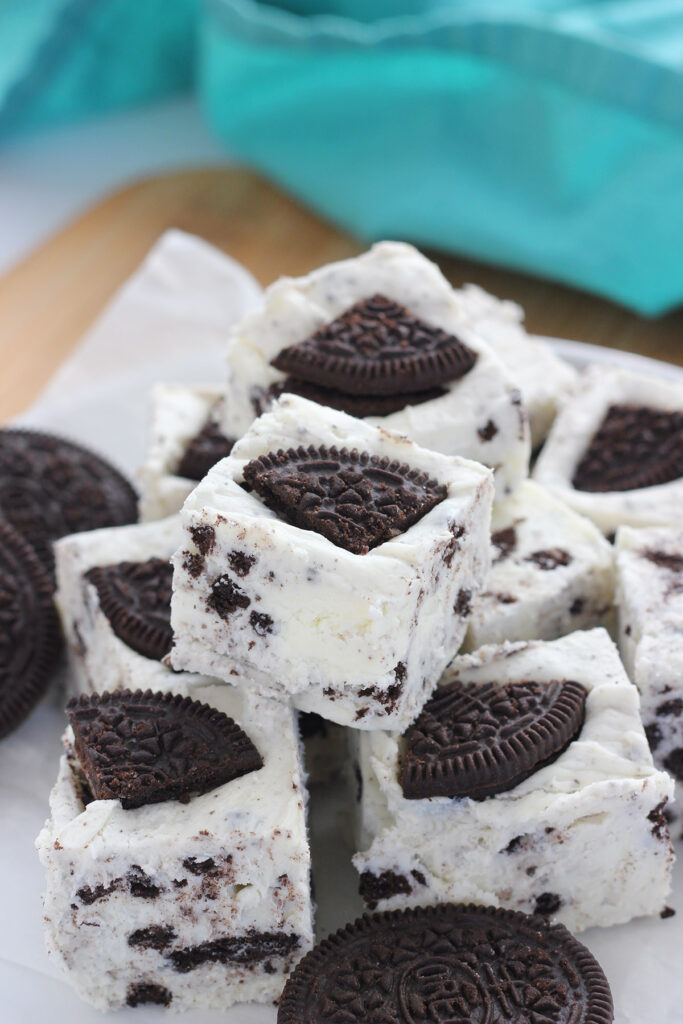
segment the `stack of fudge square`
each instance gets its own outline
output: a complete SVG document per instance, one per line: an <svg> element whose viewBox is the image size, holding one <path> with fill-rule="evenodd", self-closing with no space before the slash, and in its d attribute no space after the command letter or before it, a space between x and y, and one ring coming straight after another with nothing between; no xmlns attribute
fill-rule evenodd
<svg viewBox="0 0 683 1024"><path fill-rule="evenodd" d="M523 329L521 311L471 286L455 291L431 262L406 244L380 243L361 256L274 284L229 338L227 384L199 389L158 385L153 394L152 435L142 479L142 523L70 536L56 543L58 603L69 644L74 691L59 774L38 848L47 873L45 912L48 947L82 997L101 1009L152 1002L178 1009L278 1000L288 973L314 943L306 784L328 785L335 770L347 777L360 893L370 911L463 901L541 914L576 931L664 912L671 879L674 779L683 779L683 528L683 386L604 367L581 375ZM531 449L542 449L529 478Z"/></svg>

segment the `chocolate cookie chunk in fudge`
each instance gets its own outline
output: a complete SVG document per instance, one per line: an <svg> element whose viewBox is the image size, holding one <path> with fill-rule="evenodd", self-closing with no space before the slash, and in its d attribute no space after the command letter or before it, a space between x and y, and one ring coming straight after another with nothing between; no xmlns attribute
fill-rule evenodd
<svg viewBox="0 0 683 1024"><path fill-rule="evenodd" d="M199 432L191 439L184 452L176 471L177 475L194 481L200 481L215 463L229 455L234 443L234 439L225 437L218 424L210 417Z"/></svg>
<svg viewBox="0 0 683 1024"><path fill-rule="evenodd" d="M76 532L133 522L137 519L137 496L128 481L104 459L85 448L50 434L25 429L2 429L0 433L0 512L31 545L44 565L52 572L54 562L52 544L57 538Z"/></svg>
<svg viewBox="0 0 683 1024"><path fill-rule="evenodd" d="M414 406L445 396L446 392L443 388L433 388L427 391L392 395L363 395L349 394L340 390L322 387L295 377L289 377L272 385L258 404L258 413L266 412L272 401L284 393L292 393L338 410L359 418L386 416L404 409L409 405Z"/></svg>
<svg viewBox="0 0 683 1024"><path fill-rule="evenodd" d="M127 809L171 799L184 800L194 793L204 793L238 777L261 768L264 762L250 739L234 721L208 705L179 695L125 690L74 698L67 704L67 716L74 733L76 754L94 800L119 799L123 808Z"/></svg>
<svg viewBox="0 0 683 1024"><path fill-rule="evenodd" d="M552 926L539 917L483 906L449 904L364 916L324 940L301 961L286 984L278 1012L278 1024L327 1024L338 1019L346 1024L365 1024L372 1020L402 1024L509 1021L518 1024L611 1024L614 1018L611 992L603 971L590 952L561 925Z"/></svg>
<svg viewBox="0 0 683 1024"><path fill-rule="evenodd" d="M9 523L0 519L0 737L7 735L23 721L44 693L56 664L61 646L61 634L52 596L52 581L30 546Z"/></svg>
<svg viewBox="0 0 683 1024"><path fill-rule="evenodd" d="M554 680L547 682L520 681L499 686L491 682L463 685L457 682L444 686L428 701L419 717L404 736L401 760L401 784L404 796L413 800L433 796L464 797L480 800L513 788L544 765L552 763L579 733L583 722L586 692L581 683Z"/></svg>
<svg viewBox="0 0 683 1024"><path fill-rule="evenodd" d="M244 466L244 480L263 497L267 505L294 525L317 531L337 545L356 554L365 554L371 549L404 532L447 496L446 487L406 464L355 450L311 446L268 453Z"/></svg>
<svg viewBox="0 0 683 1024"><path fill-rule="evenodd" d="M147 658L161 660L170 650L172 643L172 632L170 622L170 608L172 588L172 568L169 562L156 557L140 562L122 562L111 565L93 567L83 577L96 588L101 608L117 636L131 648Z"/></svg>

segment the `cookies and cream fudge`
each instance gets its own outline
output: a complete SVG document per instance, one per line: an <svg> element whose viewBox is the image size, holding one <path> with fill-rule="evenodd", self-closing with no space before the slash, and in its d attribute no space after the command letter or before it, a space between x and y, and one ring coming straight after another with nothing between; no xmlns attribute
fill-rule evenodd
<svg viewBox="0 0 683 1024"><path fill-rule="evenodd" d="M232 686L195 686L191 698L139 691L80 698L67 709L72 723L65 736L65 750L50 801L50 816L36 843L46 874L44 911L47 948L81 997L100 1010L151 1003L182 1010L198 1007L225 1008L236 1002L277 1000L288 972L313 943L304 789L294 715L284 703L249 697Z"/></svg>
<svg viewBox="0 0 683 1024"><path fill-rule="evenodd" d="M640 692L641 714L655 762L676 779L676 802L667 810L672 819L671 831L676 838L680 837L683 799L683 527L634 528L621 527L616 536L616 594L620 651L628 674Z"/></svg>
<svg viewBox="0 0 683 1024"><path fill-rule="evenodd" d="M411 905L464 901L544 914L575 931L661 912L669 889L673 856L663 809L674 792L671 777L655 768L639 716L639 699L605 630L597 629L549 641L519 642L487 647L454 660L418 719L408 732L350 733L361 778L358 809L359 851L354 857L363 897L370 908L393 909Z"/></svg>
<svg viewBox="0 0 683 1024"><path fill-rule="evenodd" d="M577 380L578 372L572 365L555 353L546 340L528 333L523 326L524 310L515 302L498 299L475 284L467 284L455 292L455 298L473 327L498 355L521 390L524 404L529 416L532 444L534 450L543 442L560 407L569 396Z"/></svg>
<svg viewBox="0 0 683 1024"><path fill-rule="evenodd" d="M614 560L612 547L595 525L531 480L525 480L513 494L494 506L492 518L492 550L491 566L483 589L473 600L465 645L467 650L475 650L483 645L511 640L553 639L573 631L611 623L614 585Z"/></svg>
<svg viewBox="0 0 683 1024"><path fill-rule="evenodd" d="M413 718L462 642L473 597L481 587L489 565L489 520L493 494L492 473L479 464L421 449L408 439L297 396L285 395L235 444L231 456L216 465L186 500L181 515L185 537L174 557L172 621L175 642L168 661L175 667L249 685L265 694L292 696L295 706L341 724L368 730L390 724L402 729Z"/></svg>
<svg viewBox="0 0 683 1024"><path fill-rule="evenodd" d="M160 519L177 512L197 481L201 480L215 462L228 455L235 437L225 433L227 415L223 411L222 391L214 387L195 388L173 383L156 385L152 391L150 402L150 435L147 456L144 464L139 471L141 489L140 512L142 521Z"/></svg>
<svg viewBox="0 0 683 1024"><path fill-rule="evenodd" d="M499 495L513 490L528 471L529 426L514 379L469 323L453 290L437 267L410 245L384 241L359 257L322 267L302 279L282 278L266 290L260 308L246 316L232 333L228 351L228 373L225 410L230 413L228 427L239 437L280 392L293 392L407 435L419 445L445 453L475 459L496 470L496 484Z"/></svg>
<svg viewBox="0 0 683 1024"><path fill-rule="evenodd" d="M571 400L563 407L538 458L533 475L536 480L580 513L589 517L607 534L612 534L621 524L637 527L679 523L683 501L683 381L657 379L625 370L597 366L589 369L582 377Z"/></svg>

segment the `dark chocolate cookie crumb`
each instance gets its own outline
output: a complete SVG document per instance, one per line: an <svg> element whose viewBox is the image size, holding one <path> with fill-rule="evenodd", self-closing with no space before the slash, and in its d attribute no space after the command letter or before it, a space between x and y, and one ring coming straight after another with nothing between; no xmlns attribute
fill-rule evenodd
<svg viewBox="0 0 683 1024"><path fill-rule="evenodd" d="M106 897L119 888L121 882L121 878L114 879L108 886L99 883L94 887L84 886L76 890L76 895L84 905L91 905L95 902Z"/></svg>
<svg viewBox="0 0 683 1024"><path fill-rule="evenodd" d="M314 530L336 545L356 554L362 554L407 530L447 496L446 488L418 470L401 463L354 450L310 446L273 452L251 461L244 467L244 479L263 499L270 508L287 521L300 528Z"/></svg>
<svg viewBox="0 0 683 1024"><path fill-rule="evenodd" d="M161 951L168 947L177 936L173 927L161 925L153 925L146 928L138 929L130 934L127 941L129 946L140 948Z"/></svg>
<svg viewBox="0 0 683 1024"><path fill-rule="evenodd" d="M409 895L413 888L408 878L404 875L387 869L377 876L369 871L361 872L359 886L359 892L369 910L374 910L380 901L389 899L396 895Z"/></svg>
<svg viewBox="0 0 683 1024"><path fill-rule="evenodd" d="M526 558L526 561L532 562L538 566L541 570L547 571L551 571L559 567L567 567L572 561L572 557L568 552L560 548L552 548L550 549L536 551Z"/></svg>
<svg viewBox="0 0 683 1024"><path fill-rule="evenodd" d="M277 369L309 383L355 395L397 395L423 392L460 378L473 368L478 355L456 337L419 319L400 304L382 295L375 295L347 309L341 316L322 327L309 338L281 351L271 362Z"/></svg>
<svg viewBox="0 0 683 1024"><path fill-rule="evenodd" d="M256 557L238 550L234 550L228 553L228 560L231 568L236 575L243 577L247 576L253 566L256 562Z"/></svg>
<svg viewBox="0 0 683 1024"><path fill-rule="evenodd" d="M656 723L649 723L643 727L651 751L654 752L662 741L663 735L660 726Z"/></svg>
<svg viewBox="0 0 683 1024"><path fill-rule="evenodd" d="M192 874L196 876L201 876L210 873L215 873L216 867L214 860L210 857L199 862L194 856L183 860L183 866Z"/></svg>
<svg viewBox="0 0 683 1024"><path fill-rule="evenodd" d="M468 589L463 588L459 590L454 606L455 615L464 618L470 615L471 611L471 604L472 592Z"/></svg>
<svg viewBox="0 0 683 1024"><path fill-rule="evenodd" d="M683 713L683 698L673 698L658 705L655 713L659 717L680 717Z"/></svg>
<svg viewBox="0 0 683 1024"><path fill-rule="evenodd" d="M250 605L251 601L244 591L225 573L214 581L211 588L211 592L207 600L208 607L213 610L222 618L226 620L239 608L245 609Z"/></svg>
<svg viewBox="0 0 683 1024"><path fill-rule="evenodd" d="M535 905L535 913L545 916L552 916L559 910L563 903L562 899L557 893L546 892L541 894L536 898Z"/></svg>
<svg viewBox="0 0 683 1024"><path fill-rule="evenodd" d="M169 799L183 799L195 793L202 793L262 767L263 761L250 739L234 721L210 706L180 695L123 690L112 693L95 694L72 699L67 705L67 715L74 732L76 753L95 799L119 799L123 808L132 808Z"/></svg>
<svg viewBox="0 0 683 1024"><path fill-rule="evenodd" d="M183 568L192 578L198 578L201 574L204 568L205 560L203 556L197 553L193 553L188 551L183 551Z"/></svg>
<svg viewBox="0 0 683 1024"><path fill-rule="evenodd" d="M242 935L233 935L174 951L168 957L177 972L187 973L206 963L218 963L257 964L272 958L284 958L290 956L300 946L300 939L298 935L282 932L259 932L252 928Z"/></svg>
<svg viewBox="0 0 683 1024"><path fill-rule="evenodd" d="M679 573L683 572L683 554L673 554L661 551L649 550L643 553L647 559L657 566L668 570L675 573Z"/></svg>
<svg viewBox="0 0 683 1024"><path fill-rule="evenodd" d="M85 575L85 579L93 585L97 591L101 608L116 635L129 647L145 657L160 661L171 651L173 636L170 620L173 570L169 562L158 558L151 558L143 562L125 562L92 568Z"/></svg>
<svg viewBox="0 0 683 1024"><path fill-rule="evenodd" d="M497 550L496 554L493 560L493 565L508 558L516 548L517 544L517 535L515 527L513 526L492 533L491 540L492 544Z"/></svg>
<svg viewBox="0 0 683 1024"><path fill-rule="evenodd" d="M192 537L192 539L200 554L206 556L212 552L215 546L215 530L212 526L206 525L190 527L189 531Z"/></svg>
<svg viewBox="0 0 683 1024"><path fill-rule="evenodd" d="M272 633L273 621L272 617L265 613L260 613L252 611L249 619L251 627L259 636L263 637Z"/></svg>
<svg viewBox="0 0 683 1024"><path fill-rule="evenodd" d="M172 995L170 991L161 985L144 982L140 982L132 985L129 987L126 1001L128 1006L133 1007L148 1004L154 1004L168 1007L172 1001Z"/></svg>
<svg viewBox="0 0 683 1024"><path fill-rule="evenodd" d="M575 598L570 607L569 611L572 616L580 615L583 612L585 603L583 598Z"/></svg>
<svg viewBox="0 0 683 1024"><path fill-rule="evenodd" d="M176 471L176 475L195 481L201 481L216 463L229 455L235 442L224 435L215 421L210 418L199 433L190 441L185 450Z"/></svg>
<svg viewBox="0 0 683 1024"><path fill-rule="evenodd" d="M358 418L383 417L402 410L408 406L420 405L446 395L447 391L438 387L417 393L390 395L356 395L329 388L324 388L293 377L288 377L283 381L273 384L265 394L258 412L264 412L276 398L285 393L292 393Z"/></svg>
<svg viewBox="0 0 683 1024"><path fill-rule="evenodd" d="M665 906L660 913L660 918L667 919L673 917L676 913L675 909L668 906Z"/></svg>
<svg viewBox="0 0 683 1024"><path fill-rule="evenodd" d="M146 874L139 865L132 865L126 877L129 885L130 892L133 897L147 899L155 899L162 891L161 887L155 884L148 874Z"/></svg>
<svg viewBox="0 0 683 1024"><path fill-rule="evenodd" d="M648 813L647 818L652 824L651 834L657 839L664 841L669 841L669 837L668 824L666 814L666 808L667 800L665 797L652 811Z"/></svg>
<svg viewBox="0 0 683 1024"><path fill-rule="evenodd" d="M664 761L664 766L678 781L683 781L683 748L676 748L668 754Z"/></svg>
<svg viewBox="0 0 683 1024"><path fill-rule="evenodd" d="M492 440L496 436L499 431L498 427L490 418L485 425L477 430L478 435L482 441L487 442Z"/></svg>

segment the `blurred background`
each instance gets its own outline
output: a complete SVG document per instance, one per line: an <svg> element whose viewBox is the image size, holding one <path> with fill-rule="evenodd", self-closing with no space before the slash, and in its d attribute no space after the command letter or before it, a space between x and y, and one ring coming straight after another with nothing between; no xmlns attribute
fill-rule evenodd
<svg viewBox="0 0 683 1024"><path fill-rule="evenodd" d="M501 0L291 0L268 4L245 0L0 0L0 275L0 353L12 358L33 349L36 359L5 375L3 412L18 411L115 289L166 226L197 232L246 264L262 283L358 251L371 240L386 237L407 239L434 253L456 284L468 279L526 306L528 327L540 333L573 337L683 362L683 0Z"/></svg>

